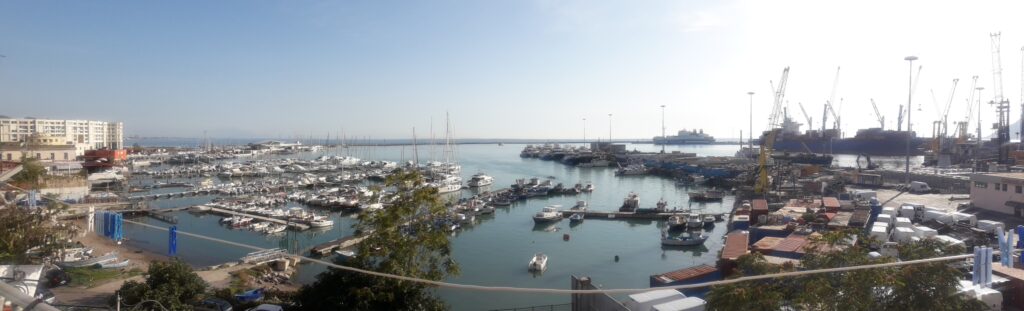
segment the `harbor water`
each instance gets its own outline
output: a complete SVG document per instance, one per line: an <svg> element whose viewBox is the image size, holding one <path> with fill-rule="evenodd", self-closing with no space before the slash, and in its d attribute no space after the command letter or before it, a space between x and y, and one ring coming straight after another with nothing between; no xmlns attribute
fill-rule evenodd
<svg viewBox="0 0 1024 311"><path fill-rule="evenodd" d="M483 172L496 178L490 189L508 188L517 178L536 177L571 186L579 182L593 182L595 192L572 196L557 196L521 201L509 207L499 207L493 215L478 216L475 225L465 227L452 236L455 259L461 267L461 275L449 277L448 282L479 285L568 289L571 275L588 276L603 288L648 288L650 275L702 264L713 265L722 246L727 223L721 222L706 230L710 237L702 247L664 247L659 243L665 221L588 219L581 224L570 226L568 219L548 226L534 226L531 216L545 206L557 204L569 209L578 200L588 201L590 210L616 211L630 191L640 194L640 207L651 208L663 197L671 207L709 213L729 212L734 200L729 195L720 203L690 203L686 194L694 188L677 187L672 180L654 176L614 176L614 168L577 168L550 161L518 157L524 145L510 144L459 145L456 154L465 181L475 173ZM220 217L183 211L170 213L179 219L178 230L266 248L281 248L296 252L304 252L314 245L349 235L355 220L351 214L330 213L334 226L317 230L266 235L247 230L234 230L219 224ZM441 288L437 293L456 310L498 309L569 303L568 295L480 292ZM198 268L237 260L251 250L179 235L178 256ZM414 150L409 146L335 148L323 152L294 154L281 157L310 158L333 154L354 156L367 160L403 161L413 159ZM125 230L128 245L160 253L167 252L167 236L165 232L126 223ZM732 156L739 147L735 145L707 145L703 146L668 146L665 150L695 153L701 156ZM158 200L151 202L155 207L166 208L207 203L213 196ZM527 263L537 251L549 255L548 270L536 276L527 271ZM294 280L301 283L310 283L325 268L316 264L301 264ZM421 161L440 156L440 145L432 153L428 147L420 146L417 152ZM658 151L661 146L638 144L628 146L627 150ZM170 225L154 219L140 218L144 222L165 227ZM461 196L471 196L475 190L463 190ZM152 192L174 192L174 189L159 189ZM569 235L569 241L562 240L564 233Z"/></svg>

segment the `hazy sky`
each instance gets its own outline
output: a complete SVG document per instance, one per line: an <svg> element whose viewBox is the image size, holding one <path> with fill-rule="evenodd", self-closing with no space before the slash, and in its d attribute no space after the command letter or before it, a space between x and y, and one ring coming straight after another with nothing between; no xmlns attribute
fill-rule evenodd
<svg viewBox="0 0 1024 311"><path fill-rule="evenodd" d="M607 138L610 112L613 138L651 137L660 134L660 105L666 105L668 131L698 127L719 137L735 137L748 128L748 91L754 91L754 131L764 131L772 100L769 81L778 82L783 66L792 67L786 96L792 113L803 122L797 103L804 103L818 128L823 104L831 92L837 66L842 66L836 97L844 99L840 112L846 129L878 126L869 101L874 98L890 126L896 122L899 104L907 102L908 67L903 56L916 55L923 67L913 109L915 128L929 132L938 114L931 94L944 107L954 78L960 79L949 119L963 120L973 75L977 75L986 101L992 98L993 86L989 32L1002 31L1003 94L1013 102L1012 115L1020 115L1024 1L856 1L532 1L506 1L0 1L0 65L0 115L123 121L129 135L199 137L205 129L213 137L276 137L345 135L380 138L409 138L413 127L424 137L432 121L439 134L449 111L458 138L581 138L586 117L587 139ZM994 110L986 104L982 118L987 125L994 121Z"/></svg>

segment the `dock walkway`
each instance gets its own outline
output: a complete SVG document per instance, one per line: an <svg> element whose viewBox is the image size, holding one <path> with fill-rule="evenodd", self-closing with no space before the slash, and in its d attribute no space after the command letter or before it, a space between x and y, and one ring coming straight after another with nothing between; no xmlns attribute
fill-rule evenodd
<svg viewBox="0 0 1024 311"><path fill-rule="evenodd" d="M320 256L324 256L329 254L336 249L343 249L351 247L356 245L368 237L364 235L362 236L349 236L338 239L320 244L313 247L310 251L312 253Z"/></svg>
<svg viewBox="0 0 1024 311"><path fill-rule="evenodd" d="M223 215L240 216L249 217L263 221L273 222L274 223L286 225L300 230L306 230L311 227L308 225L290 221L275 218L271 218L263 216L252 214L227 210L219 208L211 207L209 211L211 213Z"/></svg>

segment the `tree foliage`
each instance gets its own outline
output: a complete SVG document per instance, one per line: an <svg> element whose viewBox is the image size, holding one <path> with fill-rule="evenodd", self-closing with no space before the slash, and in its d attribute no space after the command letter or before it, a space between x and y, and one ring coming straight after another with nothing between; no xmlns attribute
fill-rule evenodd
<svg viewBox="0 0 1024 311"><path fill-rule="evenodd" d="M396 199L389 207L376 211L366 211L360 214L355 228L356 232L371 233L357 248L355 257L344 263L349 266L386 273L432 280L441 280L450 275L456 275L459 271L457 263L453 260L451 244L447 234L436 226L434 220L446 217L448 212L435 188L427 186L422 176L416 171L398 171L386 180L385 186L397 191ZM319 275L315 283L303 287L296 297L302 310L442 310L448 307L435 296L428 286L417 283L373 276L336 269L331 269Z"/></svg>
<svg viewBox="0 0 1024 311"><path fill-rule="evenodd" d="M192 310L191 305L199 301L208 285L185 263L178 260L165 263L153 262L150 266L144 282L128 281L123 284L118 293L121 297L122 304L129 305L137 305L141 303L140 309L155 310L163 310L149 301L155 301L169 310Z"/></svg>
<svg viewBox="0 0 1024 311"><path fill-rule="evenodd" d="M963 275L947 261L886 268L866 269L836 273L818 274L744 282L713 287L707 296L710 310L779 310L785 307L797 310L975 310L980 307L979 302L957 294L958 282ZM846 239L854 232L836 232L827 233L810 241L806 254L801 260L800 269L809 270L891 262L893 258L870 258L864 242L850 246ZM900 246L899 260L914 260L963 253L962 247L947 245L932 239L927 239ZM757 252L738 258L736 276L756 275L786 271L783 267L773 267Z"/></svg>
<svg viewBox="0 0 1024 311"><path fill-rule="evenodd" d="M41 184L46 173L46 168L40 163L38 159L29 157L23 157L21 162L22 170L14 176L12 176L11 181L21 187L35 189Z"/></svg>
<svg viewBox="0 0 1024 311"><path fill-rule="evenodd" d="M53 216L61 210L63 206L51 202L51 204L34 209L23 208L14 206L0 206L0 263L7 264L28 264L33 263L28 253L30 249L39 247L39 252L34 253L44 256L53 254L57 250L62 248L68 237L73 236L76 232L76 227L64 224L60 224L53 221Z"/></svg>

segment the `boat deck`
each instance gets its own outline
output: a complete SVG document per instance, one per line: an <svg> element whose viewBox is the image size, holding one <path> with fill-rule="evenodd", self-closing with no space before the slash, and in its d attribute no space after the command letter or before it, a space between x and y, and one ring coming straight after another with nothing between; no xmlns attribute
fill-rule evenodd
<svg viewBox="0 0 1024 311"><path fill-rule="evenodd" d="M279 224L286 225L299 230L306 230L311 227L308 225L299 223L285 220L246 213L227 210L224 209L211 207L209 212L211 213L223 215L240 216L249 217L263 221L271 222Z"/></svg>

